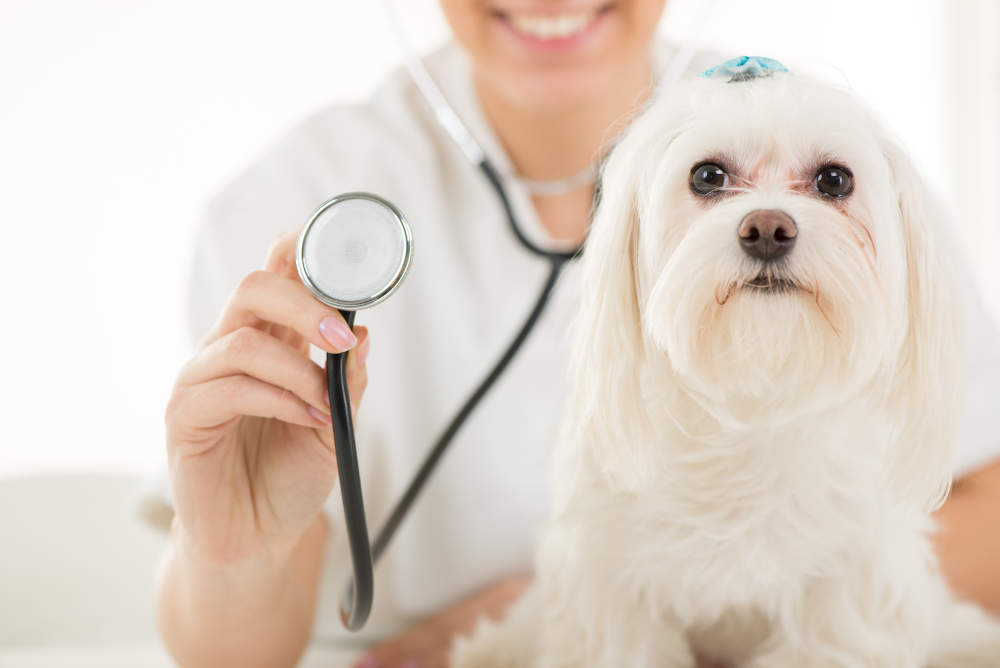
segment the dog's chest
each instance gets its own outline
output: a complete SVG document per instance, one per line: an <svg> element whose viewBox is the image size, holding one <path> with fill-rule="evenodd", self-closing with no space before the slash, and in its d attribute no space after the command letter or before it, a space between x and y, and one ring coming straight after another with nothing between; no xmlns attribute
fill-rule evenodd
<svg viewBox="0 0 1000 668"><path fill-rule="evenodd" d="M731 609L772 610L783 608L789 598L800 596L805 582L812 577L822 577L842 568L845 556L863 550L867 537L875 534L891 519L879 477L877 457L858 457L857 449L874 455L883 434L867 425L854 424L865 429L821 428L797 434L798 442L774 442L792 435L767 435L715 453L701 451L689 457L680 456L655 493L615 504L629 518L620 545L630 545L627 568L640 580L653 584L666 603L691 624L712 621Z"/></svg>

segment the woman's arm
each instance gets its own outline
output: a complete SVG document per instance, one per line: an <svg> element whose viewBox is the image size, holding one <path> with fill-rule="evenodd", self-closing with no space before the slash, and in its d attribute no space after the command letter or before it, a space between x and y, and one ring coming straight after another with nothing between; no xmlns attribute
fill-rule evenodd
<svg viewBox="0 0 1000 668"><path fill-rule="evenodd" d="M1000 577L998 569L1000 562L1000 458L957 480L949 498L935 516L941 529L935 537L936 548L946 577L954 590L962 597L975 601L987 609L1000 613Z"/></svg>
<svg viewBox="0 0 1000 668"><path fill-rule="evenodd" d="M175 519L169 548L158 582L157 605L159 627L165 642L180 666L187 668L237 666L242 668L294 666L302 653L311 634L325 542L328 531L325 519L320 514L290 554L247 560L238 564L213 564L203 561L186 549L181 530Z"/></svg>
<svg viewBox="0 0 1000 668"><path fill-rule="evenodd" d="M503 579L444 610L416 624L399 635L388 640L373 648L355 662L354 668L447 668L450 646L455 636L469 634L481 618L497 619L502 618L511 605L520 597L532 580L527 576L512 576Z"/></svg>

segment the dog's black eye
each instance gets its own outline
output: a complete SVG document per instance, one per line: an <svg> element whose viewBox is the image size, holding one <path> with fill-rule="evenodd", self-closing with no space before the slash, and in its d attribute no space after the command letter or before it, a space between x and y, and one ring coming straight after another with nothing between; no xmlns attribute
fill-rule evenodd
<svg viewBox="0 0 1000 668"><path fill-rule="evenodd" d="M717 194L723 190L728 184L728 175L724 168L717 164L713 163L702 163L697 165L692 169L690 177L690 189L696 194L702 196L709 196Z"/></svg>
<svg viewBox="0 0 1000 668"><path fill-rule="evenodd" d="M837 166L828 165L821 168L817 173L815 179L815 183L817 190L824 195L832 198L839 199L844 198L851 194L854 187L852 174L845 168Z"/></svg>

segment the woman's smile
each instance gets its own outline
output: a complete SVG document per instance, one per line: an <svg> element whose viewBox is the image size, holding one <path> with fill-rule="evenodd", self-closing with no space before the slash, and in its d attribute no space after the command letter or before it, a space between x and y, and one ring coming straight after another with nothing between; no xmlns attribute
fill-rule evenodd
<svg viewBox="0 0 1000 668"><path fill-rule="evenodd" d="M518 47L547 52L562 52L572 50L597 37L600 30L608 16L614 8L613 2L586 8L559 8L525 9L491 8L490 14L510 36L516 37Z"/></svg>

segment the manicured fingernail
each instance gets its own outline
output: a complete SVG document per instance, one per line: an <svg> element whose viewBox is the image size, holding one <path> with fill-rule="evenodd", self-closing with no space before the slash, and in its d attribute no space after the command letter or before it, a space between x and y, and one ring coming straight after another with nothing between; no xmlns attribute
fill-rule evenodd
<svg viewBox="0 0 1000 668"><path fill-rule="evenodd" d="M357 351L357 355L358 357L357 361L358 367L363 367L367 358L370 347L370 337L366 337L366 338L359 347Z"/></svg>
<svg viewBox="0 0 1000 668"><path fill-rule="evenodd" d="M323 395L324 401L327 407L330 407L331 405L329 394L328 392L324 392Z"/></svg>
<svg viewBox="0 0 1000 668"><path fill-rule="evenodd" d="M332 419L330 415L325 414L311 406L308 406L308 411L313 418L322 423L328 425L332 425Z"/></svg>
<svg viewBox="0 0 1000 668"><path fill-rule="evenodd" d="M319 328L324 338L340 352L346 351L355 345L357 341L356 337L342 320L332 316L323 319L320 323Z"/></svg>
<svg viewBox="0 0 1000 668"><path fill-rule="evenodd" d="M354 668L379 668L379 662L377 658L371 655L366 655L359 660L355 663Z"/></svg>

